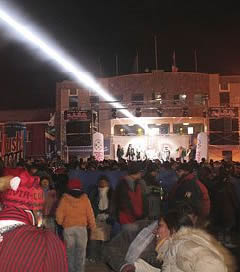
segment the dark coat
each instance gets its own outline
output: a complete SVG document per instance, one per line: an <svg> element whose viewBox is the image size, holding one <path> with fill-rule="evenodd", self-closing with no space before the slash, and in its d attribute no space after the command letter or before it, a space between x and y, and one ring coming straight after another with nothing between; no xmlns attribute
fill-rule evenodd
<svg viewBox="0 0 240 272"><path fill-rule="evenodd" d="M236 222L239 212L239 203L237 195L235 189L234 184L227 178L219 178L219 181L215 188L213 195L212 206L212 211L211 213L215 224L222 227L229 228L236 226L237 222Z"/></svg>
<svg viewBox="0 0 240 272"><path fill-rule="evenodd" d="M94 212L95 218L96 218L99 213L104 213L102 212L109 214L109 215L113 215L114 214L113 201L113 197L114 193L112 188L110 187L107 195L108 197L109 202L109 206L108 209L104 210L105 211L100 211L98 205L99 207L99 195L98 188L96 185L91 191L89 194L89 198Z"/></svg>
<svg viewBox="0 0 240 272"><path fill-rule="evenodd" d="M172 190L169 197L169 204L171 208L176 208L179 203L187 201L196 209L200 212L201 210L201 205L203 197L201 190L197 184L195 176L192 174L188 174L188 175L181 178L179 180L175 185Z"/></svg>

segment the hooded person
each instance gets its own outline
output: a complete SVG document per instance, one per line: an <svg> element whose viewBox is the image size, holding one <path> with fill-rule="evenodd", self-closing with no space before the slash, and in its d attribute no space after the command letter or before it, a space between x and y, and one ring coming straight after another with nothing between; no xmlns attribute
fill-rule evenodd
<svg viewBox="0 0 240 272"><path fill-rule="evenodd" d="M41 212L44 203L43 192L40 186L38 177L34 177L24 170L17 170L18 177L15 176L15 169L9 169L4 173L9 175L0 178L0 184L1 198L3 209L0 213L0 263L1 271L6 272L24 271L33 272L44 272L51 271L66 272L68 271L66 254L64 246L60 239L56 235L51 232L41 228Z"/></svg>
<svg viewBox="0 0 240 272"><path fill-rule="evenodd" d="M91 231L95 230L96 226L94 214L90 201L86 194L83 191L83 185L81 181L77 179L70 179L68 182L68 193L64 194L60 202L56 212L56 219L58 224L63 226L64 230L64 238L67 248L68 263L69 267L69 272L84 272L86 253L86 249L88 237L87 228L89 227Z"/></svg>

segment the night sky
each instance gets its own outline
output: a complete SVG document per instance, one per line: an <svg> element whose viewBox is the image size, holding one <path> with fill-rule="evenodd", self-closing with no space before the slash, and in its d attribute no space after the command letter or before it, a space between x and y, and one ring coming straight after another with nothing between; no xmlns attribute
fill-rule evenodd
<svg viewBox="0 0 240 272"><path fill-rule="evenodd" d="M167 71L171 70L173 50L176 52L176 61L180 71L194 71L194 52L196 48L198 59L198 68L200 72L227 74L240 74L240 28L239 9L230 0L223 3L218 1L140 0L97 0L82 1L78 0L9 0L4 2L0 0L0 3L8 3L30 22L31 22L58 44L72 57L94 75L99 76L101 71L99 63L101 63L103 76L110 76L115 74L114 57L117 53L119 60L119 74L125 74L134 72L134 61L137 49L139 54L140 71L155 68L154 51L154 35L157 35L158 45L158 56L159 68ZM38 50L27 46L21 41L14 39L12 33L7 32L0 21L0 68L1 90L0 109L55 107L55 90L56 82L70 77L58 69L49 59L42 57Z"/></svg>

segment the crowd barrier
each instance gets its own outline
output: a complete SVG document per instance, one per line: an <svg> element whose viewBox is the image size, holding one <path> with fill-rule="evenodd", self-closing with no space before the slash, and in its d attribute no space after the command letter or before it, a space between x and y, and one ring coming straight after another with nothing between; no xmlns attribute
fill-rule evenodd
<svg viewBox="0 0 240 272"><path fill-rule="evenodd" d="M69 177L70 179L75 178L80 179L82 182L84 187L84 191L87 193L96 185L98 180L100 176L104 175L108 177L111 185L113 189L115 189L120 179L128 173L125 171L85 171L75 170L71 170L69 173Z"/></svg>

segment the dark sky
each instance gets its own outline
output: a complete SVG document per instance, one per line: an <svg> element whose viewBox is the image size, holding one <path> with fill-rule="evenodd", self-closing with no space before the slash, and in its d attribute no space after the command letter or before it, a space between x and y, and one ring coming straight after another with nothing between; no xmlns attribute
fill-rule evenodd
<svg viewBox="0 0 240 272"><path fill-rule="evenodd" d="M78 62L82 64L87 70L95 75L99 75L100 68L99 63L100 58L104 76L114 75L115 71L114 57L117 53L119 60L119 74L125 74L133 72L134 58L138 49L140 72L146 68L155 69L154 52L154 35L157 35L158 45L158 56L159 68L167 71L171 69L173 51L175 50L177 65L181 71L194 71L194 49L197 50L199 71L203 72L227 74L240 74L240 24L238 7L232 1L193 1L187 0L183 1L175 0L89 0L85 1L75 0L43 0L39 1L27 0L7 0L2 2L10 4L27 20L33 23L64 49ZM14 39L12 34L7 32L0 21L0 68L1 90L0 109L44 107L55 106L55 88L56 82L69 77L56 68L48 59L41 57L37 49L28 48L23 42Z"/></svg>

